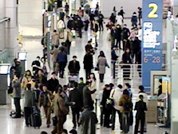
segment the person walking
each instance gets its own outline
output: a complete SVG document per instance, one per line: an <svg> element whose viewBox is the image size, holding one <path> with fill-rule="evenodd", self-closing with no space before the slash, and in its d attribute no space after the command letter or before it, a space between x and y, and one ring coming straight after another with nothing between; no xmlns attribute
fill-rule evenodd
<svg viewBox="0 0 178 134"><path fill-rule="evenodd" d="M42 88L43 92L40 94L39 99L39 106L44 108L44 110L46 117L47 120L46 121L47 127L50 127L51 121L51 108L52 98L52 94L48 89L46 85L43 85Z"/></svg>
<svg viewBox="0 0 178 134"><path fill-rule="evenodd" d="M100 51L100 54L98 58L97 66L99 70L98 72L99 74L100 82L103 83L105 72L106 72L105 68L108 67L109 69L109 66L106 59L105 55L103 51Z"/></svg>
<svg viewBox="0 0 178 134"><path fill-rule="evenodd" d="M53 49L50 53L52 56L53 68L53 72L54 70L57 75L58 71L59 66L57 62L56 61L58 53L59 55L60 50L58 49L58 45L55 45L54 47L54 51Z"/></svg>
<svg viewBox="0 0 178 134"><path fill-rule="evenodd" d="M63 78L65 69L67 62L67 54L65 53L63 48L61 48L61 53L60 51L57 57L57 58L56 62L57 61L59 65L59 77L62 78Z"/></svg>
<svg viewBox="0 0 178 134"><path fill-rule="evenodd" d="M47 83L49 91L51 91L51 93L54 93L59 85L59 80L55 77L57 77L55 72L52 72L51 75L51 79L49 79Z"/></svg>
<svg viewBox="0 0 178 134"><path fill-rule="evenodd" d="M81 115L79 122L80 128L80 134L96 134L96 125L98 121L95 113L93 112L92 111L90 108L91 107L86 105L84 108L84 110Z"/></svg>
<svg viewBox="0 0 178 134"><path fill-rule="evenodd" d="M80 112L82 109L82 95L80 91L78 89L78 83L76 82L74 82L74 89L69 92L69 102L75 102L75 105L71 106L72 112L72 116L73 128L76 129L77 125L78 125Z"/></svg>
<svg viewBox="0 0 178 134"><path fill-rule="evenodd" d="M141 122L141 126L140 133L143 134L144 132L145 118L145 111L147 111L147 107L145 102L142 100L144 99L143 95L139 95L139 99L140 99L137 103L136 101L135 109L133 109L137 111L136 114L136 122L135 127L134 134L138 134L139 123Z"/></svg>
<svg viewBox="0 0 178 134"><path fill-rule="evenodd" d="M55 46L57 46L55 45L59 46L59 33L58 35L57 30L53 30L52 37L51 35L52 47L52 51L54 47Z"/></svg>
<svg viewBox="0 0 178 134"><path fill-rule="evenodd" d="M127 133L129 132L130 122L130 113L132 110L133 105L131 99L129 95L129 93L126 89L125 91L124 89L123 94L120 99L119 102L119 106L121 106L122 120L122 125L123 129L122 132Z"/></svg>
<svg viewBox="0 0 178 134"><path fill-rule="evenodd" d="M127 47L128 39L130 35L130 30L128 29L126 24L124 24L122 31L123 47L124 52L125 51Z"/></svg>
<svg viewBox="0 0 178 134"><path fill-rule="evenodd" d="M70 75L73 75L78 76L79 74L80 68L80 64L78 60L77 62L77 56L73 56L73 60L69 62L68 68L69 70Z"/></svg>
<svg viewBox="0 0 178 134"><path fill-rule="evenodd" d="M96 90L95 88L92 92L91 89L90 91L91 83L92 82L88 81L87 80L86 85L83 90L83 103L84 107L87 106L92 110L94 109L94 105L93 107L94 101L92 100L92 96L91 95L96 92Z"/></svg>
<svg viewBox="0 0 178 134"><path fill-rule="evenodd" d="M86 76L86 81L88 79L90 74L91 74L91 70L93 69L93 55L88 51L87 51L84 57L84 58L83 62Z"/></svg>
<svg viewBox="0 0 178 134"><path fill-rule="evenodd" d="M63 123L64 125L66 115L70 112L69 111L66 107L65 105L65 101L61 94L62 92L62 88L60 87L57 91L57 92L54 98L54 114L57 118L57 123L52 132L50 133L54 134L58 133L56 134L61 134L63 129Z"/></svg>
<svg viewBox="0 0 178 134"><path fill-rule="evenodd" d="M122 26L123 24L123 18L120 12L119 12L117 16L116 17L116 21L117 25L118 25Z"/></svg>
<svg viewBox="0 0 178 134"><path fill-rule="evenodd" d="M123 89L122 85L119 84L115 89L111 91L110 96L110 98L112 98L114 102L114 105L112 111L112 130L115 130L115 124L116 116L116 112L117 112L119 116L120 130L123 130L122 121L121 107L119 105L119 101L122 95L123 92L122 89L123 91L122 87Z"/></svg>
<svg viewBox="0 0 178 134"><path fill-rule="evenodd" d="M103 21L104 17L104 16L101 12L100 10L98 17L99 29L99 31L103 31L104 29L104 25L103 27L104 19Z"/></svg>

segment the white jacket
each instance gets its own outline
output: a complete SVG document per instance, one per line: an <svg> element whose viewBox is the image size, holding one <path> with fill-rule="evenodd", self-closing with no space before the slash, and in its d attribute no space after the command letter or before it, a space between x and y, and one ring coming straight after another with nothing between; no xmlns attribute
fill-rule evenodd
<svg viewBox="0 0 178 134"><path fill-rule="evenodd" d="M122 93L121 89L119 89L118 87L116 88L115 89L111 91L110 96L111 99L112 97L114 101L114 107L116 110L120 110L121 108L119 105L119 101L123 93ZM114 95L113 93L114 91ZM113 94L113 97L112 96Z"/></svg>
<svg viewBox="0 0 178 134"><path fill-rule="evenodd" d="M117 23L118 24L122 26L123 21L123 17L121 15L117 15L116 17Z"/></svg>

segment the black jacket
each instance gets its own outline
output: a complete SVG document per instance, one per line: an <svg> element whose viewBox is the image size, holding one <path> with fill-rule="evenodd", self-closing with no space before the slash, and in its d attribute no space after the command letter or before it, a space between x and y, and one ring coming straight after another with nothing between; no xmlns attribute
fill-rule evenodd
<svg viewBox="0 0 178 134"><path fill-rule="evenodd" d="M83 90L83 105L85 106L89 106L92 110L93 108L93 103L94 103L92 99L91 94L95 93L95 90L91 91L90 90L86 85Z"/></svg>
<svg viewBox="0 0 178 134"><path fill-rule="evenodd" d="M122 38L127 40L130 35L130 30L127 28L123 28L122 33L123 38L122 36Z"/></svg>
<svg viewBox="0 0 178 134"><path fill-rule="evenodd" d="M53 93L59 85L59 81L56 79L52 79L52 78L48 80L48 90L52 92Z"/></svg>
<svg viewBox="0 0 178 134"><path fill-rule="evenodd" d="M104 89L102 97L101 104L105 110L106 103L106 100L109 98L111 90Z"/></svg>
<svg viewBox="0 0 178 134"><path fill-rule="evenodd" d="M72 74L76 74L77 73L78 74L80 70L80 65L78 61L76 61L74 62L73 60L69 62L68 68L70 73Z"/></svg>
<svg viewBox="0 0 178 134"><path fill-rule="evenodd" d="M122 57L122 60L124 64L131 64L132 62L131 58L131 54L129 53L124 53Z"/></svg>
<svg viewBox="0 0 178 134"><path fill-rule="evenodd" d="M137 112L137 114L144 114L145 112L146 110L147 112L147 107L145 102L141 101L137 101L139 102L136 102L135 109Z"/></svg>
<svg viewBox="0 0 178 134"><path fill-rule="evenodd" d="M82 102L83 104L82 99L82 95L80 91L76 88L75 88L69 92L69 101L71 102L75 102L75 105L71 106L72 110L81 110L82 106Z"/></svg>
<svg viewBox="0 0 178 134"><path fill-rule="evenodd" d="M93 56L90 54L86 54L84 57L83 65L84 63L84 69L89 70L91 70L93 67Z"/></svg>

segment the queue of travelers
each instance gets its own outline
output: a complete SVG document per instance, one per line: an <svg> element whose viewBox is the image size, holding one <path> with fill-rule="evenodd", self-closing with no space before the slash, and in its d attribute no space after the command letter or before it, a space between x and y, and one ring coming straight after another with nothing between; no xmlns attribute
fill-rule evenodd
<svg viewBox="0 0 178 134"><path fill-rule="evenodd" d="M97 89L97 83L104 83L104 79L106 71L106 67L110 68L110 67L104 52L100 51L97 60L96 67L94 66L93 57L94 56L98 46L97 39L97 31L104 31L104 16L99 10L99 6L97 3L95 12L88 11L84 12L82 6L79 10L77 14L71 14L69 17L69 6L66 2L65 9L66 15L68 19L67 25L64 22L64 16L58 21L57 30L53 31L51 40L52 46L50 54L52 55L53 71L50 77L48 72L45 68L46 58L43 54L43 64L39 55L32 63L32 71L28 70L23 75L21 68L19 59L14 59L14 65L11 69L11 86L16 112L15 118L22 118L21 110L24 111L25 123L27 127L34 126L34 120L33 116L34 112L39 114L44 112L46 120L46 127L49 128L53 124L52 134L68 134L64 124L67 120L67 115L72 114L73 129L68 133L72 134L77 134L77 130L79 130L81 134L96 134L96 125L99 124L104 127L112 129L110 130L115 130L116 122L116 113L118 114L121 133L128 133L130 128L133 124L133 110L136 110L136 122L134 132L134 134L138 134L138 128L140 122L141 126L140 133L144 134L145 118L145 112L147 109L147 97L143 86L139 86L139 96L134 109L132 99L133 93L129 83L121 84L117 86L112 83L103 85L102 89ZM113 60L117 60L118 57L115 52L116 49L121 49L125 51L122 57L123 69L124 70L123 77L125 79L130 79L130 65L126 64L132 64L134 60L136 63L140 63L140 43L141 43L139 31L137 27L141 22L141 7L138 12L139 14L138 19L135 11L131 20L133 28L132 28L131 32L124 23L124 16L125 12L122 6L118 14L115 7L106 27L110 32L112 55ZM82 39L82 30L86 31L90 28L95 38L95 45L92 44L92 39L89 40L85 47L86 54L84 56L83 61L85 73L85 82L83 77L79 78L80 74L79 73L81 69L81 62L77 60L77 56L75 54L70 62L68 59L68 55L70 55L70 48L73 38L76 38L76 32L78 33L78 37ZM62 79L65 77L65 70L69 70L69 75L73 76L77 76L75 80L69 81L69 83L65 85L59 82L59 78ZM63 33L66 25L68 28L66 42L60 42L60 39L64 38ZM23 110L21 108L20 100L23 96L25 101ZM99 73L99 80L97 80L93 69ZM100 112L100 119L96 114ZM100 111L98 112L97 108L99 105ZM43 130L42 134L47 134Z"/></svg>

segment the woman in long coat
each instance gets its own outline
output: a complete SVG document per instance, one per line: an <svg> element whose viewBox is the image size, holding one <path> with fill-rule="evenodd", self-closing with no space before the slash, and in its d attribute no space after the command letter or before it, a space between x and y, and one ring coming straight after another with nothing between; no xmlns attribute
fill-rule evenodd
<svg viewBox="0 0 178 134"><path fill-rule="evenodd" d="M106 59L105 55L103 51L100 51L100 54L98 58L98 64L97 62L98 71L101 84L102 82L103 84L104 76L104 75L106 71L106 67L110 68L109 67L109 66Z"/></svg>

